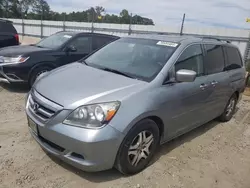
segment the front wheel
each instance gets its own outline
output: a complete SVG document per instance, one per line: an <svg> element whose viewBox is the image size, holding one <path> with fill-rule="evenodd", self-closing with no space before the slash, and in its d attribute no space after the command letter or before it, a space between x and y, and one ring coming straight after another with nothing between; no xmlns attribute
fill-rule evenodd
<svg viewBox="0 0 250 188"><path fill-rule="evenodd" d="M116 163L116 167L121 173L126 174L135 174L141 171L146 168L153 156L156 150L159 143L160 134L159 133L159 129L156 123L153 121L149 119L145 119L136 124L128 133L120 147L117 157Z"/></svg>
<svg viewBox="0 0 250 188"><path fill-rule="evenodd" d="M50 71L51 69L50 67L46 66L41 66L43 67L39 67L32 71L31 75L30 73L29 82L29 86L32 87L38 77L42 74Z"/></svg>

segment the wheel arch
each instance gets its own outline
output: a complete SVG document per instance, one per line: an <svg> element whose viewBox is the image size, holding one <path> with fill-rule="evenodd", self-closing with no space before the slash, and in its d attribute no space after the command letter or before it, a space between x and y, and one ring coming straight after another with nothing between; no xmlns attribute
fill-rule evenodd
<svg viewBox="0 0 250 188"><path fill-rule="evenodd" d="M57 67L54 63L47 61L49 62L42 62L35 65L31 68L29 72L28 79L29 79L34 70L37 70L35 69L39 68L43 66L47 66L53 69Z"/></svg>
<svg viewBox="0 0 250 188"><path fill-rule="evenodd" d="M138 123L141 121L146 120L144 119L149 119L155 122L159 130L160 135L160 139L161 141L164 137L165 128L163 120L158 116L154 114L143 114L139 116L133 120L131 122L127 128L123 132L126 136L130 130Z"/></svg>
<svg viewBox="0 0 250 188"><path fill-rule="evenodd" d="M237 98L238 101L240 93L239 91L236 91L232 94L235 94Z"/></svg>

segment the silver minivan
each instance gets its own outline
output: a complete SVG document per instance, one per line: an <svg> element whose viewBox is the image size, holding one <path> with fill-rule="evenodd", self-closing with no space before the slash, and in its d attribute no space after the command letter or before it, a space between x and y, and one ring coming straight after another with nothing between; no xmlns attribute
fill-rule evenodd
<svg viewBox="0 0 250 188"><path fill-rule="evenodd" d="M128 37L122 38L109 44L83 60L62 67L40 76L27 96L26 109L29 127L31 134L44 150L56 156L66 162L85 171L101 171L114 167L124 174L135 174L146 168L155 153L158 146L216 118L221 121L229 121L233 116L237 103L240 99L245 87L245 68L239 50L232 44L215 39L208 39L183 36L143 35L144 36Z"/></svg>

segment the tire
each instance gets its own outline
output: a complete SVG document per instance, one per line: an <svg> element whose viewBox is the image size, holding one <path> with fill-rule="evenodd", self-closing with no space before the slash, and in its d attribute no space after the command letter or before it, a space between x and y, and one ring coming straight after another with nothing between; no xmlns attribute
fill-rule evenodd
<svg viewBox="0 0 250 188"><path fill-rule="evenodd" d="M219 118L219 120L223 122L227 122L231 120L234 114L236 108L237 102L238 99L236 94L233 94L229 100L225 108L223 113Z"/></svg>
<svg viewBox="0 0 250 188"><path fill-rule="evenodd" d="M157 147L158 147L160 138L159 129L156 123L150 119L146 119L139 122L129 131L121 145L117 155L116 163L115 166L117 170L126 175L130 175L138 173L145 169L149 163L153 156L156 151ZM140 144L140 140L144 141L144 144L142 144L138 145L139 142ZM136 160L138 159L139 156L141 160ZM137 155L140 153L142 155ZM145 148L142 147L145 146Z"/></svg>
<svg viewBox="0 0 250 188"><path fill-rule="evenodd" d="M40 66L42 67L35 68L31 73L29 77L29 78L28 82L30 87L32 87L38 76L42 74L43 73L50 71L52 68L51 68L47 66Z"/></svg>

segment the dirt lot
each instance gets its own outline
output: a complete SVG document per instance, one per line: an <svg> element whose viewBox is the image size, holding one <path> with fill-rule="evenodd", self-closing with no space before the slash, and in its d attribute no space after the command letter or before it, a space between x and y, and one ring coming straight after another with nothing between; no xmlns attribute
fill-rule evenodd
<svg viewBox="0 0 250 188"><path fill-rule="evenodd" d="M20 37L20 41L22 45L33 44L34 44L40 41L40 38L35 37L21 36Z"/></svg>
<svg viewBox="0 0 250 188"><path fill-rule="evenodd" d="M26 119L24 111L24 98L27 91L24 87L16 89L16 86L11 86L1 85L0 90L0 187L7 188L23 187L28 188L44 187L49 188L66 188L71 187L75 188L82 187L80 188L131 187L154 187L152 188L162 187L166 188L171 187L177 188L181 187L190 188L249 188L250 186L250 126L250 97L244 97L238 106L240 106L233 120L228 123L222 124L214 121L203 126L161 147L154 160L153 164L140 174L129 177L122 176L115 170L111 170L98 173L85 173L69 166L46 154L31 137L28 131Z"/></svg>

